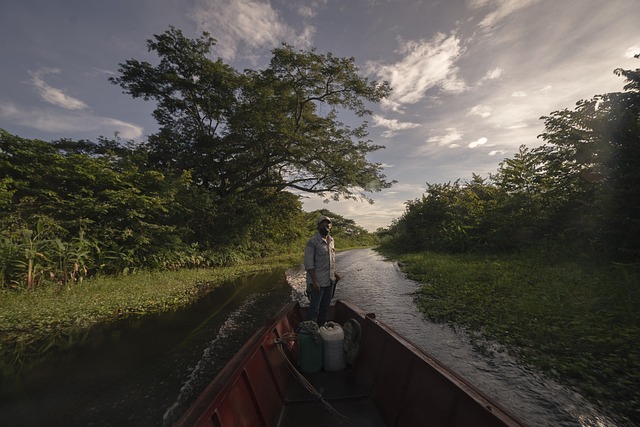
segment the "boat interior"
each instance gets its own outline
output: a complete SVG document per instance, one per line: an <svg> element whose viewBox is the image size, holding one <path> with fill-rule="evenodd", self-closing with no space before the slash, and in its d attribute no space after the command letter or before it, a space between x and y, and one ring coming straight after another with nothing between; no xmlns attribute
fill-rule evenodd
<svg viewBox="0 0 640 427"><path fill-rule="evenodd" d="M329 372L324 371L302 374L297 370L299 350L297 340L290 339L300 323L306 319L305 309L296 302L289 303L274 319L268 321L240 350L179 421L178 425L289 427L288 426L474 426L523 425L461 378L370 314L365 313L344 301L338 300L331 308L329 319L342 325L351 318L357 320L361 327L360 352L355 362L344 370Z"/></svg>

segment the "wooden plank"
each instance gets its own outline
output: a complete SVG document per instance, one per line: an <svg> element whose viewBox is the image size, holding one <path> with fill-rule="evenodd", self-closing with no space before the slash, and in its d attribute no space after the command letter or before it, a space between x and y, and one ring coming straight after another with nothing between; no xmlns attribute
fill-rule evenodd
<svg viewBox="0 0 640 427"><path fill-rule="evenodd" d="M247 376L243 374L239 377L219 404L217 408L217 414L221 427L258 427L264 425L259 414L257 406L253 401Z"/></svg>
<svg viewBox="0 0 640 427"><path fill-rule="evenodd" d="M277 392L277 386L274 378L269 369L264 348L263 346L253 356L247 366L246 371L246 375L249 383L260 414L264 424L268 427L277 425L283 403L280 393ZM269 340L273 336L269 336Z"/></svg>

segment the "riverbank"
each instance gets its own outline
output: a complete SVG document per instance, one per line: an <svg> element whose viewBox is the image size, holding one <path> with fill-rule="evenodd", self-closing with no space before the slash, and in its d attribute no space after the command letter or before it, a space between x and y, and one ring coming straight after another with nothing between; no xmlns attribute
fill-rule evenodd
<svg viewBox="0 0 640 427"><path fill-rule="evenodd" d="M23 362L52 348L70 346L94 325L117 321L124 318L172 310L194 301L213 288L233 278L294 265L300 262L300 254L268 258L225 268L180 270L176 271L141 271L131 275L114 277L96 277L69 287L51 287L30 292L4 290L0 291L0 370L14 370Z"/></svg>
<svg viewBox="0 0 640 427"><path fill-rule="evenodd" d="M637 266L625 266L593 260L539 253L494 256L482 255L448 255L429 253L386 255L398 260L409 277L423 283L415 299L425 315L435 321L464 325L480 337L499 342L519 359L558 380L575 388L590 400L640 423L640 350L637 345L640 328L640 272Z"/></svg>

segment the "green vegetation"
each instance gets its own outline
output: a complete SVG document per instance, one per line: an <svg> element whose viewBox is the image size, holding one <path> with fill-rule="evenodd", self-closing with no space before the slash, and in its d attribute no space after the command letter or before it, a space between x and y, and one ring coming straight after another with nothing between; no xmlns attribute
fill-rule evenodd
<svg viewBox="0 0 640 427"><path fill-rule="evenodd" d="M357 247L374 246L378 241L377 237L358 226L354 222L328 210L302 213L306 226L302 232L306 236L293 251L281 255L249 260L241 253L201 251L166 253L157 269L125 269L122 275L87 275L93 261L90 254L93 247L81 238L73 240L73 246L64 251L58 251L64 244L57 238L51 238L41 221L35 231L26 230L22 240L5 239L6 247L12 248L13 258L8 251L2 261L13 268L7 276L21 279L28 283L27 276L31 277L32 287L6 286L0 290L0 370L11 370L21 363L52 349L72 345L92 326L125 318L176 309L198 298L220 283L239 276L300 264L305 240L316 232L316 219L322 215L330 216L334 224L333 234L340 250ZM34 263L23 262L24 253L33 253Z"/></svg>
<svg viewBox="0 0 640 427"><path fill-rule="evenodd" d="M615 70L616 74L626 78L625 92L606 94L578 102L575 110L556 111L544 119L546 131L540 136L546 143L536 148L521 147L515 157L502 162L497 173L485 179L475 175L470 181L441 184L427 184L427 192L419 199L408 201L406 211L389 229L385 247L409 250L430 250L452 252L490 251L496 253L507 253L542 242L551 242L564 250L593 253L616 261L637 262L640 256L640 70L633 71Z"/></svg>
<svg viewBox="0 0 640 427"><path fill-rule="evenodd" d="M389 95L389 85L360 77L354 58L341 58L312 51L297 51L286 45L273 50L272 62L265 69L239 72L221 61L210 59L215 40L206 33L196 40L188 39L174 27L148 41L149 51L158 56L157 65L132 59L120 64L120 75L109 79L131 96L155 102L154 115L160 130L141 143L103 138L93 141L64 139L50 143L22 138L0 130L0 288L31 290L49 286L69 287L96 274L127 274L140 269L168 269L224 266L243 261L298 250L308 237L309 224L316 223L301 210L300 194L309 193L328 198L368 198L367 194L390 187L379 164L368 162L366 155L381 148L368 140L366 117L372 113L364 105L377 102ZM371 245L373 236L344 219L343 236L347 245ZM357 122L345 125L337 117L344 112Z"/></svg>
<svg viewBox="0 0 640 427"><path fill-rule="evenodd" d="M408 273L423 284L417 298L420 308L432 319L463 324L483 336L501 343L524 361L565 382L576 386L590 399L629 417L634 422L640 422L640 354L637 343L640 335L640 80L640 70L618 70L613 71L627 80L623 92L606 94L578 102L574 110L561 110L544 117L545 131L540 137L546 142L534 149L522 146L514 158L502 161L497 172L485 179L474 174L470 181L428 185L422 198L407 202L406 211L384 234L381 244L382 251L400 259Z"/></svg>
<svg viewBox="0 0 640 427"><path fill-rule="evenodd" d="M67 251L66 257L53 258L62 243L59 239L45 239L47 232L40 222L37 232L25 231L24 241L11 242L15 256L2 258L6 265L16 265L11 277L26 278L28 264L22 261L25 251L31 250L37 255L31 269L34 286L27 289L15 286L0 289L0 370L12 370L18 364L53 348L70 346L94 325L126 318L175 309L191 302L222 282L243 275L296 265L302 261L303 241L296 251L276 256L246 260L240 254L211 252L208 257L201 251L168 253L162 265L156 270L141 269L117 275L87 275L87 261L78 255L89 253L91 249L85 240L76 239L75 246ZM316 233L316 219L322 215L330 216L334 224L333 234L340 250L358 247L374 246L378 241L377 237L358 226L354 222L328 210L304 213L306 227L304 231L307 238ZM67 268L68 276L57 276ZM65 277L69 277L66 283L60 281ZM56 261L47 264L48 259Z"/></svg>
<svg viewBox="0 0 640 427"><path fill-rule="evenodd" d="M35 289L32 293L0 290L0 369L15 370L15 365L52 348L70 346L89 328L99 323L111 322L128 317L171 310L186 305L219 284L239 276L280 268L285 268L299 263L301 255L297 254L264 259L231 267L200 269L184 269L177 271L143 271L126 276L114 276L91 278L70 288L49 287Z"/></svg>
<svg viewBox="0 0 640 427"><path fill-rule="evenodd" d="M504 255L418 253L395 255L408 275L423 284L415 297L419 308L432 320L464 325L484 338L499 342L522 361L563 382L575 387L588 398L634 420L640 419L640 349L636 343L640 334L640 286L640 270L637 266L619 265L581 257L559 256L556 250L547 251L536 248L518 254Z"/></svg>
<svg viewBox="0 0 640 427"><path fill-rule="evenodd" d="M172 248L165 248L146 257L143 264L136 263L130 251L106 249L94 240L85 239L83 232L69 241L64 241L56 233L65 234L60 228L39 219L34 230L23 229L0 238L0 289L11 289L19 292L51 287L58 291L62 289L69 290L91 277L110 275L126 275L139 271L155 271L197 268L213 268L236 265L261 258L242 248L224 248L203 250L196 244L189 246L179 244ZM302 253L307 238L316 233L316 219L322 215L331 216L334 224L333 234L336 239L338 249L376 246L379 241L378 237L359 226L352 220L343 217L328 210L324 209L318 211L298 213L304 226L298 226L295 232L300 237L286 245L272 244L273 253Z"/></svg>
<svg viewBox="0 0 640 427"><path fill-rule="evenodd" d="M146 42L159 61L156 65L132 59L120 64L119 75L109 80L135 98L154 102L159 131L140 143L115 139L42 141L25 139L0 129L0 339L3 368L52 346L64 345L93 324L180 306L226 278L278 265L257 261L278 254L300 254L321 213L332 217L338 248L376 245L402 259L410 273L425 284L417 301L430 318L464 324L505 344L526 361L579 386L588 396L612 406L640 423L638 365L640 226L640 69L613 71L625 79L624 90L577 102L576 109L553 112L544 119L543 144L532 148L524 146L486 179L474 174L469 181L429 184L423 197L407 202L406 212L390 226L372 235L351 221L327 211L303 212L300 199L304 193L330 198L368 199L368 194L391 187L379 164L368 162L367 155L383 147L368 141L366 104L379 102L391 92L388 84L361 77L353 59L292 49L288 44L273 50L271 62L266 69L238 71L209 55L216 41L207 33L192 41L174 27ZM343 114L362 123L347 125L339 120Z"/></svg>

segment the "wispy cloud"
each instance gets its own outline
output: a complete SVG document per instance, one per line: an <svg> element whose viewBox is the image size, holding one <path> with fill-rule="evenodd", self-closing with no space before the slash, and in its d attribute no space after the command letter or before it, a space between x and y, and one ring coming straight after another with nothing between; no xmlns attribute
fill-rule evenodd
<svg viewBox="0 0 640 427"><path fill-rule="evenodd" d="M473 9L491 8L492 10L486 14L478 25L484 29L488 29L500 23L504 19L513 13L541 0L471 0L467 3Z"/></svg>
<svg viewBox="0 0 640 427"><path fill-rule="evenodd" d="M92 71L91 71L86 74L94 76L105 75L110 77L112 76L116 76L118 73L112 70L101 69L103 68L92 67Z"/></svg>
<svg viewBox="0 0 640 427"><path fill-rule="evenodd" d="M488 153L489 156L498 156L503 155L509 152L506 150L493 150Z"/></svg>
<svg viewBox="0 0 640 427"><path fill-rule="evenodd" d="M61 70L56 68L41 68L35 71L28 71L32 79L28 82L33 86L44 101L50 104L70 110L78 110L87 109L88 105L82 101L66 94L60 89L51 86L45 82L44 77L51 74L59 74Z"/></svg>
<svg viewBox="0 0 640 427"><path fill-rule="evenodd" d="M488 142L488 139L486 137L482 137L468 144L468 147L473 149L479 146L484 145Z"/></svg>
<svg viewBox="0 0 640 427"><path fill-rule="evenodd" d="M306 19L310 19L316 17L319 10L325 7L328 0L312 0L306 4L302 4L294 0L289 6L291 9L296 10L299 16Z"/></svg>
<svg viewBox="0 0 640 427"><path fill-rule="evenodd" d="M478 116L484 118L491 116L492 108L491 106L481 105L477 105L473 107L472 107L467 114L467 116Z"/></svg>
<svg viewBox="0 0 640 427"><path fill-rule="evenodd" d="M501 67L497 67L490 70L478 81L478 85L483 85L485 82L500 79L503 74L504 71Z"/></svg>
<svg viewBox="0 0 640 427"><path fill-rule="evenodd" d="M107 136L117 132L123 139L139 139L143 133L142 127L113 118L94 116L84 111L71 111L48 108L37 108L27 109L16 106L13 102L0 101L0 118L17 125L45 132L55 133L84 132Z"/></svg>
<svg viewBox="0 0 640 427"><path fill-rule="evenodd" d="M381 136L386 138L394 136L398 131L416 128L421 126L420 124L408 122L400 122L396 119L387 119L379 115L373 115L373 127L383 127L389 129L381 134Z"/></svg>
<svg viewBox="0 0 640 427"><path fill-rule="evenodd" d="M397 52L403 57L399 62L389 64L373 61L367 64L368 71L382 79L389 81L393 90L391 96L383 106L397 111L401 110L404 105L417 103L425 97L429 89L437 88L445 92L460 93L467 89L467 85L458 75L459 69L455 63L463 51L459 37L453 34L448 36L439 33L430 40L407 41L402 44Z"/></svg>
<svg viewBox="0 0 640 427"><path fill-rule="evenodd" d="M370 231L374 231L381 226L386 226L401 215L405 209L407 200L411 200L425 191L425 184L412 184L399 182L390 189L370 195L376 204L372 204L362 202L358 203L350 200L330 201L328 202L323 198L313 195L307 195L302 199L303 205L305 211L311 211L319 209L328 209L335 212L339 212L346 217L354 220L358 225L366 228Z"/></svg>
<svg viewBox="0 0 640 427"><path fill-rule="evenodd" d="M64 90L52 86L45 80L49 77L61 74L61 68L42 67L35 70L27 71L31 78L27 82L48 106L24 108L9 100L0 100L0 118L15 125L38 130L43 132L58 133L84 132L102 135L109 135L116 132L125 139L136 139L141 137L143 133L143 128L134 124L108 117L103 117L94 115L89 105L77 98L67 94ZM93 68L93 72L103 73L106 71Z"/></svg>
<svg viewBox="0 0 640 427"><path fill-rule="evenodd" d="M298 31L286 23L277 10L273 8L269 2L254 0L197 0L189 16L196 22L199 31L207 31L218 41L214 49L218 55L228 60L236 58L240 49L252 52L276 47L283 42L287 42L301 48L310 46L315 30L313 26L306 25L302 30ZM303 18L309 18L314 16L314 8L308 7L297 8Z"/></svg>
<svg viewBox="0 0 640 427"><path fill-rule="evenodd" d="M625 52L624 55L625 58L632 58L636 55L640 55L640 44L629 47Z"/></svg>
<svg viewBox="0 0 640 427"><path fill-rule="evenodd" d="M503 68L497 67L487 72L483 78L483 80L494 80L500 78L503 72Z"/></svg>
<svg viewBox="0 0 640 427"><path fill-rule="evenodd" d="M458 147L460 145L454 142L461 140L463 136L463 134L455 128L447 128L445 134L437 135L432 136L427 139L427 144L436 144L440 146Z"/></svg>

